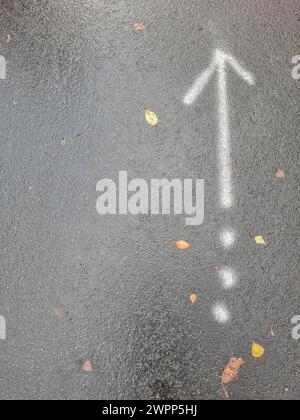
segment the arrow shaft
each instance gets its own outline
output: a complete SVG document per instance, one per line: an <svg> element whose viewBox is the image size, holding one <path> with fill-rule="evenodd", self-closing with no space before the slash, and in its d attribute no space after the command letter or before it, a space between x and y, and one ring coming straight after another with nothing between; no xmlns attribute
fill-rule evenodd
<svg viewBox="0 0 300 420"><path fill-rule="evenodd" d="M6 338L6 321L4 317L0 315L0 340L5 340Z"/></svg>
<svg viewBox="0 0 300 420"><path fill-rule="evenodd" d="M6 78L6 60L4 56L0 55L0 78L1 80L5 80Z"/></svg>
<svg viewBox="0 0 300 420"><path fill-rule="evenodd" d="M231 158L231 139L229 115L228 95L227 88L227 75L225 61L219 65L218 72L219 107L219 140L218 151L219 155L220 189L220 196L221 206L226 209L232 207L233 201L232 181Z"/></svg>

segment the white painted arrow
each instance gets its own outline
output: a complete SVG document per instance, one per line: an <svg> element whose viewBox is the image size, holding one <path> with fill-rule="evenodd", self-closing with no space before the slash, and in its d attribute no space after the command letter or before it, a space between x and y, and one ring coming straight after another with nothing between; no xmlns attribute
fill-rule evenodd
<svg viewBox="0 0 300 420"><path fill-rule="evenodd" d="M230 124L227 87L227 71L228 63L235 70L238 75L251 85L255 84L254 78L248 71L244 70L238 62L231 56L226 54L220 50L216 50L214 56L212 63L207 70L202 73L188 92L184 99L185 105L192 105L216 72L218 76L219 106L219 153L220 175L220 200L222 208L228 209L233 206L233 198L232 175L230 146Z"/></svg>

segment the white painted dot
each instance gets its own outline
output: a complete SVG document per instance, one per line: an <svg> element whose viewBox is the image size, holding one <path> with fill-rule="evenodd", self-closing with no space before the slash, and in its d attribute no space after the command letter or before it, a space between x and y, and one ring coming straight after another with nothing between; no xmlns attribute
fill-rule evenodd
<svg viewBox="0 0 300 420"><path fill-rule="evenodd" d="M228 229L226 229L222 231L220 238L222 244L225 248L229 248L233 246L236 240L234 232Z"/></svg>
<svg viewBox="0 0 300 420"><path fill-rule="evenodd" d="M233 269L229 267L224 267L218 271L219 276L222 281L222 283L223 287L227 290L231 289L236 285L237 281L237 275Z"/></svg>
<svg viewBox="0 0 300 420"><path fill-rule="evenodd" d="M216 321L221 324L225 324L230 321L230 314L227 308L224 304L220 303L218 303L214 305L212 309L213 315Z"/></svg>

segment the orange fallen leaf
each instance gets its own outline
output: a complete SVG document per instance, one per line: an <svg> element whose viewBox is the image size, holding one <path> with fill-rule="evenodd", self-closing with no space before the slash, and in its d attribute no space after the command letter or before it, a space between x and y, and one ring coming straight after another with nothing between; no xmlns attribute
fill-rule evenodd
<svg viewBox="0 0 300 420"><path fill-rule="evenodd" d="M226 398L229 398L229 394L225 387L225 385L227 385L231 382L236 378L245 362L242 358L231 358L230 362L229 363L224 370L222 375L221 382L222 387Z"/></svg>
<svg viewBox="0 0 300 420"><path fill-rule="evenodd" d="M198 298L198 296L194 293L193 292L190 296L190 300L192 304L195 304L197 302Z"/></svg>
<svg viewBox="0 0 300 420"><path fill-rule="evenodd" d="M281 179L285 178L285 173L283 169L278 169L276 173L276 177L277 179Z"/></svg>
<svg viewBox="0 0 300 420"><path fill-rule="evenodd" d="M265 351L264 347L259 344L255 342L253 342L252 348L251 352L253 357L258 359L262 358L265 353Z"/></svg>
<svg viewBox="0 0 300 420"><path fill-rule="evenodd" d="M135 23L133 26L135 31L141 31L145 29L145 24L143 23Z"/></svg>
<svg viewBox="0 0 300 420"><path fill-rule="evenodd" d="M85 373L89 373L93 372L93 367L91 362L89 361L85 361L82 366L82 369Z"/></svg>
<svg viewBox="0 0 300 420"><path fill-rule="evenodd" d="M186 250L190 248L192 246L189 243L183 240L179 240L181 241L177 241L176 244L177 248L181 250Z"/></svg>
<svg viewBox="0 0 300 420"><path fill-rule="evenodd" d="M57 319L60 320L64 319L65 315L64 311L58 308L55 308L54 310L54 314Z"/></svg>

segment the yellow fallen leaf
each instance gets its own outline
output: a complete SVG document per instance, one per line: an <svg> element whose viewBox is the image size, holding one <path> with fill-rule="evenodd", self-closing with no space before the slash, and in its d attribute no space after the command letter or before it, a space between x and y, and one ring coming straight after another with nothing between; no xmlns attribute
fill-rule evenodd
<svg viewBox="0 0 300 420"><path fill-rule="evenodd" d="M152 111L151 110L146 108L145 111L145 117L148 123L152 126L158 126L158 122L159 123L157 115Z"/></svg>
<svg viewBox="0 0 300 420"><path fill-rule="evenodd" d="M181 241L177 241L176 244L177 248L181 250L186 250L190 248L191 247L189 243L183 240L179 240Z"/></svg>
<svg viewBox="0 0 300 420"><path fill-rule="evenodd" d="M194 304L197 302L198 298L196 294L194 293L193 292L190 296L191 303Z"/></svg>
<svg viewBox="0 0 300 420"><path fill-rule="evenodd" d="M255 238L256 244L261 245L267 245L266 241L265 240L262 236L258 235L260 236L256 236Z"/></svg>
<svg viewBox="0 0 300 420"><path fill-rule="evenodd" d="M260 345L255 342L254 342L252 346L252 356L257 359L262 358L265 353L265 351L264 347Z"/></svg>

